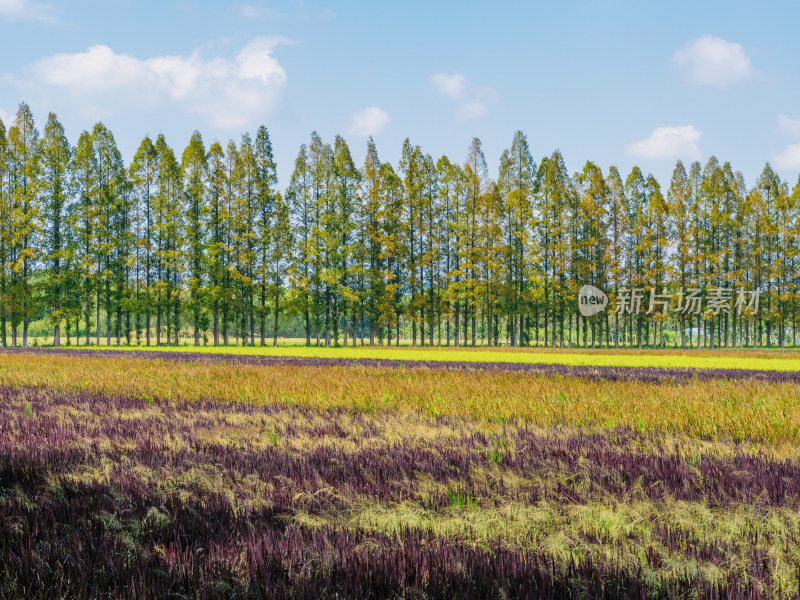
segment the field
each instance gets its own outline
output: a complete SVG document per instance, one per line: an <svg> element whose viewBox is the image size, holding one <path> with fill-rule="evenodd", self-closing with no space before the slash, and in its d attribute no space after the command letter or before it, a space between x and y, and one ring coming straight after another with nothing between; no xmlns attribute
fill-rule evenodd
<svg viewBox="0 0 800 600"><path fill-rule="evenodd" d="M559 364L573 366L644 367L675 368L715 368L794 371L800 369L800 350L764 349L684 350L668 349L661 350L613 349L572 349L493 347L431 347L391 346L307 347L298 339L282 340L278 347L264 346L194 346L187 340L179 346L146 346L142 345L80 346L81 350L121 349L126 351L193 352L208 354L231 354L251 356L395 360L403 361L492 362L508 362L528 364ZM52 338L40 338L35 341L42 346L52 345Z"/></svg>
<svg viewBox="0 0 800 600"><path fill-rule="evenodd" d="M0 596L11 598L291 598L790 597L800 592L800 378L796 354L772 352L630 353L403 349L290 349L285 356L243 348L235 354L182 352L0 351Z"/></svg>

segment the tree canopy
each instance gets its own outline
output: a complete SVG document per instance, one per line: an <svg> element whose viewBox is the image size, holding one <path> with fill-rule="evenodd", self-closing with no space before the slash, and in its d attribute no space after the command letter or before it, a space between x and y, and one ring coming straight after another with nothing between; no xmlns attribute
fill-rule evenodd
<svg viewBox="0 0 800 600"><path fill-rule="evenodd" d="M409 344L417 345L690 346L797 345L800 276L795 266L800 235L800 179L792 188L767 165L751 188L740 173L713 157L687 166L678 161L667 187L635 166L626 177L614 166L605 173L592 161L571 175L559 150L535 161L525 135L517 130L501 155L496 179L490 176L480 139L473 138L462 161L430 155L407 139L397 166L381 161L376 143L368 139L364 161L355 158L343 136L326 143L316 132L300 147L288 185L280 190L268 128L208 147L197 131L179 155L162 136L144 139L127 166L109 129L99 122L71 145L57 117L50 113L41 135L25 102L9 123L0 122L0 334L3 345L27 345L31 322L48 322L56 346L79 336L88 344L154 343L277 344L279 334L303 337L308 345ZM579 288L593 284L610 296L609 310L585 318L578 310Z"/></svg>

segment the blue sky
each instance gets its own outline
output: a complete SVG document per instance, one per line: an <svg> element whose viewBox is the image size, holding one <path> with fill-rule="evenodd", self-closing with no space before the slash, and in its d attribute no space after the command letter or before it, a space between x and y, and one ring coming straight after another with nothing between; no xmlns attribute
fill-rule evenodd
<svg viewBox="0 0 800 600"><path fill-rule="evenodd" d="M397 163L405 136L428 153L463 162L471 138L481 138L492 175L515 130L524 130L536 160L559 147L572 171L592 159L605 170L615 163L625 175L635 163L667 184L676 159L705 161L712 154L742 171L750 185L768 160L793 186L800 172L800 36L796 35L800 6L790 2L508 2L504 3L460 2L197 2L0 0L0 118L7 122L21 100L28 101L40 126L51 110L59 116L74 144L80 132L101 119L114 133L123 155L129 160L144 135L162 133L179 153L195 128L200 130L207 145L215 139L225 142L266 123L273 140L282 188L287 184L297 150L315 129L330 143L338 132L345 136L358 165L363 162L368 134L373 133L381 159Z"/></svg>

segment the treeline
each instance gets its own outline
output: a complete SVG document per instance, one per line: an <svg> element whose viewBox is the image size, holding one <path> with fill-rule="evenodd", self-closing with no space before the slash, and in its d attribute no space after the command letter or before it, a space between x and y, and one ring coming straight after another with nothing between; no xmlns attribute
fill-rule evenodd
<svg viewBox="0 0 800 600"><path fill-rule="evenodd" d="M205 144L197 131L179 157L162 136L144 139L127 167L109 130L101 123L82 133L73 148L54 113L39 133L29 107L23 103L8 127L0 121L0 331L3 344L27 345L29 323L46 317L51 322L55 346L79 334L86 343L178 344L181 335L191 335L195 344L277 344L279 315L299 317L307 344L397 344L407 334L412 344L588 346L665 345L668 334L673 344L719 346L796 344L800 277L795 266L800 235L800 181L791 189L767 164L752 188L728 163L677 163L667 190L635 166L625 179L614 166L605 174L592 162L570 175L558 150L536 163L521 131L502 154L497 178L490 178L480 140L473 139L463 164L443 156L436 160L406 139L398 167L381 161L372 138L359 168L342 136L327 145L316 133L299 149L290 183L280 192L269 132L264 126L237 142ZM763 290L760 310L614 314L619 290L637 286L661 294L669 290L713 287ZM582 284L596 285L612 297L610 310L587 319L578 315L577 293Z"/></svg>

